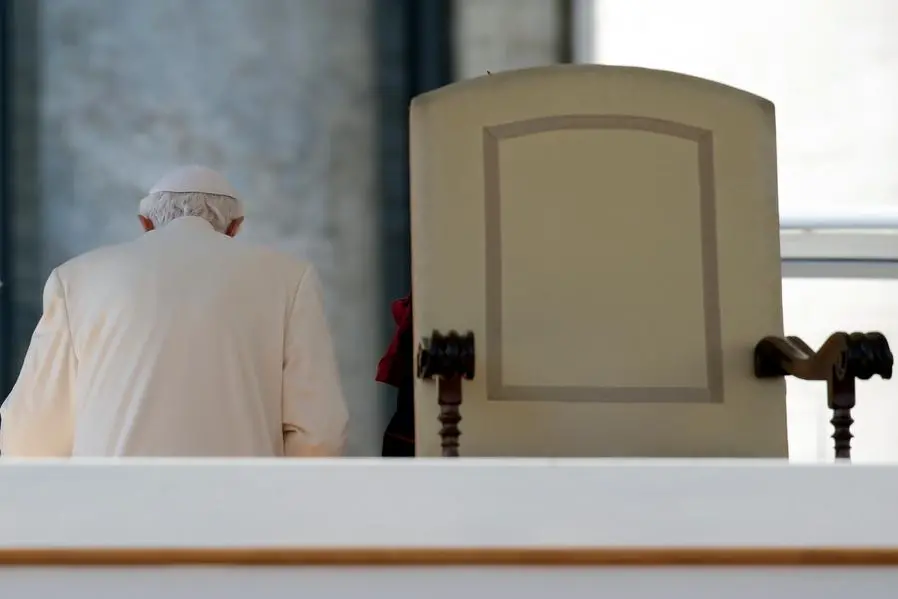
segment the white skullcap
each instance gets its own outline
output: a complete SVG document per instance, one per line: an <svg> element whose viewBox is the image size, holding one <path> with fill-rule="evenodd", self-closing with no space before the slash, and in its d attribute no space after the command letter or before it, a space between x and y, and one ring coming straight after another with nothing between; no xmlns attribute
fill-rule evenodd
<svg viewBox="0 0 898 599"><path fill-rule="evenodd" d="M194 165L178 168L162 177L150 190L150 194L167 192L174 193L203 193L227 196L239 200L238 194L223 175L206 167Z"/></svg>

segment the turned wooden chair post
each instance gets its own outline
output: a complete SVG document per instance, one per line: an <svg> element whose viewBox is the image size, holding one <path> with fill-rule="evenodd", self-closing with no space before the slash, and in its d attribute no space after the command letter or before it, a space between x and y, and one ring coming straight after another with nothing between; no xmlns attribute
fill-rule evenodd
<svg viewBox="0 0 898 599"><path fill-rule="evenodd" d="M460 435L459 423L462 419L460 409L463 401L462 386L462 379L472 380L474 376L475 358L474 336L471 331L462 335L454 331L444 335L434 330L430 337L423 338L418 347L417 358L417 377L426 380L437 379L438 388L437 392L440 409L439 420L441 424L440 436L443 457L459 457Z"/></svg>
<svg viewBox="0 0 898 599"><path fill-rule="evenodd" d="M757 344L754 351L754 369L756 378L791 376L804 380L827 382L828 406L833 412L832 419L835 457L839 460L850 460L852 434L850 428L854 421L850 412L856 405L856 379L868 380L875 375L887 380L892 377L893 357L887 339L880 333L851 333L837 332L830 336L815 353L800 337L766 337Z"/></svg>
<svg viewBox="0 0 898 599"><path fill-rule="evenodd" d="M856 403L855 388L855 380L853 376L844 377L832 376L828 381L828 406L832 413L831 425L835 428L831 437L834 441L835 459L850 460L852 434L850 428L854 422L851 412Z"/></svg>

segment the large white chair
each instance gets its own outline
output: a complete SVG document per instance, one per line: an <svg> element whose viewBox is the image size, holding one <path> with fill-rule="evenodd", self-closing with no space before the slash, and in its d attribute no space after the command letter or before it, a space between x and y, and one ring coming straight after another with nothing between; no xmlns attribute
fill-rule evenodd
<svg viewBox="0 0 898 599"><path fill-rule="evenodd" d="M768 100L718 83L669 72L627 67L567 65L507 72L457 83L416 98L411 107L412 258L415 336L420 342L415 400L418 456L459 455L459 420L463 414L463 456L786 457L787 452L784 374L828 382L838 457L848 457L855 378L891 375L892 356L882 335L837 333L816 353L796 338L783 338L774 105Z"/></svg>

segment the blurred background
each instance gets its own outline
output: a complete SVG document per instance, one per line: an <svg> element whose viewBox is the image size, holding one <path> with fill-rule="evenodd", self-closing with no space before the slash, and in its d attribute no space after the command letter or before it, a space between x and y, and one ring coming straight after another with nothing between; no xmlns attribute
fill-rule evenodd
<svg viewBox="0 0 898 599"><path fill-rule="evenodd" d="M818 345L833 330L882 330L898 344L898 109L898 4L891 0L271 0L0 0L0 313L0 398L10 389L41 308L41 288L52 267L78 253L138 235L137 203L151 184L173 166L198 162L222 171L246 197L247 219L242 236L312 259L320 270L352 418L351 455L379 455L381 436L392 407L392 395L374 382L374 368L393 331L388 302L409 292L407 106L413 96L457 80L514 68L574 61L651 66L715 79L770 98L777 105L786 330ZM862 384L856 418L855 461L898 458L898 399L884 382ZM789 382L790 452L799 460L828 460L831 445L824 390L816 384Z"/></svg>

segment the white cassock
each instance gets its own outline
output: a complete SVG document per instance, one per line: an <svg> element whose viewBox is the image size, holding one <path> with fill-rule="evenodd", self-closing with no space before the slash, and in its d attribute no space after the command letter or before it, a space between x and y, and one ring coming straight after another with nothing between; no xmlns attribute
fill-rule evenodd
<svg viewBox="0 0 898 599"><path fill-rule="evenodd" d="M129 243L102 248L69 261L51 273L43 294L44 313L35 331L17 383L0 410L0 452L6 456L334 456L342 453L348 418L322 302L320 283L313 266L276 252L246 244L218 233L202 218L184 216Z"/></svg>

